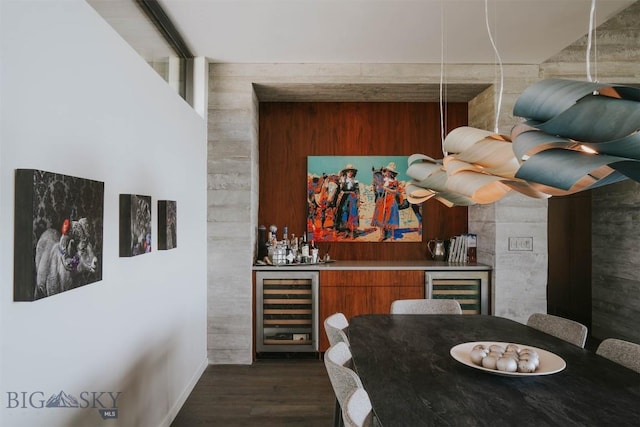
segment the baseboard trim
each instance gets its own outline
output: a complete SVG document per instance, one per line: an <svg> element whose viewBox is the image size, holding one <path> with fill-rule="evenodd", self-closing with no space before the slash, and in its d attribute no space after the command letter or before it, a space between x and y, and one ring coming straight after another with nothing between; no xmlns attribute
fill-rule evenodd
<svg viewBox="0 0 640 427"><path fill-rule="evenodd" d="M172 407L169 412L165 417L159 427L170 427L171 423L175 420L180 410L190 395L209 364L208 358L205 358L201 364L199 365L194 374L176 402Z"/></svg>

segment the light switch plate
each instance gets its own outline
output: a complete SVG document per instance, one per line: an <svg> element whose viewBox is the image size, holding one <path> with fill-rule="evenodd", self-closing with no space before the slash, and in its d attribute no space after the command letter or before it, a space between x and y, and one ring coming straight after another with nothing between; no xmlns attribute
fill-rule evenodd
<svg viewBox="0 0 640 427"><path fill-rule="evenodd" d="M533 251L533 237L509 237L509 251Z"/></svg>

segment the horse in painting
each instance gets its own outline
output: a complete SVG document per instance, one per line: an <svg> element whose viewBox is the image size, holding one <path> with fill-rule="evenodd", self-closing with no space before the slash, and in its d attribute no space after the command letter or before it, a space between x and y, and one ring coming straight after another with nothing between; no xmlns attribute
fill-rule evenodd
<svg viewBox="0 0 640 427"><path fill-rule="evenodd" d="M328 175L323 173L320 177L313 176L308 178L308 195L307 200L309 209L308 212L308 219L315 225L318 220L321 229L329 228L333 226L337 205L337 198L339 187L339 175L334 174Z"/></svg>

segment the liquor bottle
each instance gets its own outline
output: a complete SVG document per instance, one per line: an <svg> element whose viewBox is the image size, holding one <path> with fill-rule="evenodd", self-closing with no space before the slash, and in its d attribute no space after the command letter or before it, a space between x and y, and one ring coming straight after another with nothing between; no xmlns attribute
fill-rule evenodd
<svg viewBox="0 0 640 427"><path fill-rule="evenodd" d="M319 249L316 247L315 242L313 239L311 242L310 248L311 258L311 262L314 263L314 264L319 262Z"/></svg>
<svg viewBox="0 0 640 427"><path fill-rule="evenodd" d="M302 238L301 255L303 264L304 263L309 262L310 255L309 250L309 245L308 245L306 233L304 233Z"/></svg>
<svg viewBox="0 0 640 427"><path fill-rule="evenodd" d="M288 237L288 228L286 225L283 230L283 245L285 246L286 256L286 263L289 264L293 263L294 257L293 253L292 252L291 243Z"/></svg>
<svg viewBox="0 0 640 427"><path fill-rule="evenodd" d="M258 229L258 243L257 260L263 261L268 255L268 243L266 227L264 225L260 225Z"/></svg>
<svg viewBox="0 0 640 427"><path fill-rule="evenodd" d="M277 227L276 225L272 225L269 227L270 235L270 243L273 247L274 246L277 244Z"/></svg>
<svg viewBox="0 0 640 427"><path fill-rule="evenodd" d="M290 241L291 243L291 252L293 256L294 261L292 262L296 263L300 263L300 256L298 242L298 238L294 235L296 234L292 234L292 237Z"/></svg>

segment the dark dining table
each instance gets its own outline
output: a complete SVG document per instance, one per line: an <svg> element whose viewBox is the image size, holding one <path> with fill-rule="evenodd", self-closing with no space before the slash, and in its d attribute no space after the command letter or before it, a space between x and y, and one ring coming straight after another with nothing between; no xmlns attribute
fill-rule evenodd
<svg viewBox="0 0 640 427"><path fill-rule="evenodd" d="M640 426L640 374L584 349L512 320L488 315L361 315L351 318L348 333L355 369L370 397L375 415L383 427L448 426ZM450 349L459 344L470 342L492 342L515 343L548 351L562 358L567 366L559 372L547 375L502 376L463 364L451 356Z"/></svg>

